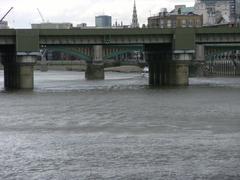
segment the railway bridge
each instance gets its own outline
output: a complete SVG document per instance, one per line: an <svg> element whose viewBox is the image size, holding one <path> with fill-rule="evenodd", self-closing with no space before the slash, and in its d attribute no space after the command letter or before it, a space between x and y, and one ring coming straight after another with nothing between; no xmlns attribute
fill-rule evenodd
<svg viewBox="0 0 240 180"><path fill-rule="evenodd" d="M8 29L0 30L0 55L1 61L4 66L4 84L6 89L34 89L33 68L37 58L40 54L40 49L49 47L54 48L64 47L69 49L73 49L80 46L85 46L89 47L89 59L86 74L86 79L104 79L104 74L103 63L104 57L108 56L107 46L144 46L145 57L149 66L149 85L153 86L170 85L188 85L188 67L190 61L203 61L212 54L225 50L229 50L234 45L234 49L238 49L240 42L240 29L227 27L214 27L212 28L188 28L166 29L153 29L149 28L137 29L71 29L67 30L41 29Z"/></svg>

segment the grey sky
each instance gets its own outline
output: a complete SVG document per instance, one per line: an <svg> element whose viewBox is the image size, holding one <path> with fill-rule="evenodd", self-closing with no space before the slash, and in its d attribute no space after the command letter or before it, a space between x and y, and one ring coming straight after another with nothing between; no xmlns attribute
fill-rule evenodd
<svg viewBox="0 0 240 180"><path fill-rule="evenodd" d="M14 10L7 16L5 20L8 20L11 27L20 28L29 28L31 23L40 23L41 19L37 11L37 7L40 9L45 19L51 22L71 22L75 25L80 23L85 22L89 25L94 25L95 17L94 16L104 14L113 16L113 21L123 21L124 24L130 24L131 20L133 4L134 0L1 0L0 7L0 16L2 17L10 7L14 6ZM140 24L147 23L147 18L150 14L154 14L158 13L160 9L165 7L169 10L173 9L175 4L186 4L187 6L191 6L194 4L194 0L136 0L137 6L138 15Z"/></svg>

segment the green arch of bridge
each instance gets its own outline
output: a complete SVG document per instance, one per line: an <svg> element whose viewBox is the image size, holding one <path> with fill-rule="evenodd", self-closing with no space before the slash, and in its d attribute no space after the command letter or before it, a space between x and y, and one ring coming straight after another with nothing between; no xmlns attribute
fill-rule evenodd
<svg viewBox="0 0 240 180"><path fill-rule="evenodd" d="M87 62L91 62L93 58L79 51L73 49L65 48L67 47L50 46L45 47L50 50L56 51L58 52L62 52L69 55L73 55L73 56L81 58L81 60L85 60ZM121 51L112 52L112 53L108 55L103 57L103 61L105 59L109 59L117 56L120 55L133 52L134 51L143 51L143 47L141 46L129 46L128 49L120 50ZM126 46L109 46L110 48L112 47L117 48L115 47L119 48L123 47L126 48Z"/></svg>
<svg viewBox="0 0 240 180"><path fill-rule="evenodd" d="M85 60L87 62L91 62L92 60L92 58L90 56L86 55L83 53L79 51L75 50L62 47L48 47L46 48L53 51L62 52L66 54L81 58L81 60Z"/></svg>
<svg viewBox="0 0 240 180"><path fill-rule="evenodd" d="M128 53L132 53L134 51L138 51L143 52L144 48L142 45L136 45L132 46L124 45L108 45L110 46L106 46L106 48L123 48L123 50L116 51L111 53L111 54L104 56L103 59L109 59L117 56L120 55Z"/></svg>

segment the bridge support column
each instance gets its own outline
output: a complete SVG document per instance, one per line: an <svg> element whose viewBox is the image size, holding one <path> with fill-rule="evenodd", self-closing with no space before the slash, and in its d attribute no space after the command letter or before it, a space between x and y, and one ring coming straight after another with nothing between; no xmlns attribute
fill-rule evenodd
<svg viewBox="0 0 240 180"><path fill-rule="evenodd" d="M149 68L149 85L155 87L163 86L165 85L169 85L169 65L168 63L164 61L165 62L158 61L160 62L148 62Z"/></svg>
<svg viewBox="0 0 240 180"><path fill-rule="evenodd" d="M17 56L17 61L16 59L19 69L19 87L17 88L22 89L33 89L34 87L34 65L36 61L37 56L24 55L22 56Z"/></svg>
<svg viewBox="0 0 240 180"><path fill-rule="evenodd" d="M187 54L185 53L181 54L177 53L179 54L174 54L173 60L165 61L148 61L149 67L149 85L155 87L163 86L167 85L178 86L185 86L189 84L189 63L192 58L192 54Z"/></svg>
<svg viewBox="0 0 240 180"><path fill-rule="evenodd" d="M169 77L170 79L169 72L170 64L172 57L172 45L170 44L161 44L153 45L149 44L151 45L145 45L145 57L149 67L149 85L153 87L158 87L162 86L169 85Z"/></svg>
<svg viewBox="0 0 240 180"><path fill-rule="evenodd" d="M9 62L11 63L3 63L4 67L4 87L6 90L11 89L18 89L19 81L18 74L19 70L17 64L15 63Z"/></svg>
<svg viewBox="0 0 240 180"><path fill-rule="evenodd" d="M173 61L175 62L171 62L169 72L170 79L169 80L169 85L180 86L187 86L189 83L189 63L187 62L183 62Z"/></svg>
<svg viewBox="0 0 240 180"><path fill-rule="evenodd" d="M21 56L17 56L10 58L12 59L5 59L3 60L4 70L4 83L5 89L33 89L34 85L33 76L34 65L36 61L36 57L38 56L24 55L19 55Z"/></svg>
<svg viewBox="0 0 240 180"><path fill-rule="evenodd" d="M189 64L192 59L193 53L192 51L186 52L179 51L175 51L173 55L173 60L170 65L169 74L170 78L169 79L169 83L170 85L183 86L187 86L189 83Z"/></svg>
<svg viewBox="0 0 240 180"><path fill-rule="evenodd" d="M104 78L104 70L103 53L103 49L101 45L97 45L93 46L93 59L92 63L88 63L87 66L87 68L85 74L85 78L88 80L103 80Z"/></svg>
<svg viewBox="0 0 240 180"><path fill-rule="evenodd" d="M87 64L87 68L85 74L85 78L88 80L103 80L104 78L104 65L102 64Z"/></svg>

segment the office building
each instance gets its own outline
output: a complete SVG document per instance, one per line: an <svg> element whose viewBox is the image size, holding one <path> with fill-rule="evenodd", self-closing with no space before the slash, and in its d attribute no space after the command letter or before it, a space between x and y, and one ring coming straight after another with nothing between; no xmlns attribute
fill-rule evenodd
<svg viewBox="0 0 240 180"><path fill-rule="evenodd" d="M99 15L101 16L96 16L95 19L95 26L98 28L108 28L112 27L112 17L107 15Z"/></svg>
<svg viewBox="0 0 240 180"><path fill-rule="evenodd" d="M240 0L229 0L230 2L230 10L231 18L232 22L237 23L239 24L240 22Z"/></svg>

